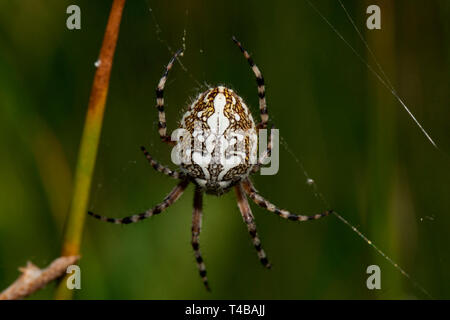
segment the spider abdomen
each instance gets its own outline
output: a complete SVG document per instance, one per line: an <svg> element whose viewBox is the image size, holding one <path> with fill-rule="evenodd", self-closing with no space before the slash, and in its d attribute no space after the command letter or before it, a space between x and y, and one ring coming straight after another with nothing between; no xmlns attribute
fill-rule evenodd
<svg viewBox="0 0 450 320"><path fill-rule="evenodd" d="M243 100L232 90L222 86L219 86L208 90L199 95L182 118L180 126L181 133L178 139L177 149L180 156L180 165L183 171L198 185L208 193L221 194L225 192L236 183L247 177L252 167L256 163L257 141L256 127L252 115Z"/></svg>

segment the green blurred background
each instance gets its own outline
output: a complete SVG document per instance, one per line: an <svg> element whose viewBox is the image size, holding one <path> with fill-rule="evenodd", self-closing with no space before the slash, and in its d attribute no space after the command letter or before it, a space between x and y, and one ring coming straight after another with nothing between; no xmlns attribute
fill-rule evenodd
<svg viewBox="0 0 450 320"><path fill-rule="evenodd" d="M184 30L186 51L182 61L185 71L177 63L168 81L166 93L169 128L174 130L188 102L207 85L224 84L236 90L246 100L257 117L257 90L252 72L230 37L235 34L251 53L266 78L269 112L284 141L280 151L280 170L276 176L254 176L254 182L261 193L280 206L303 214L326 210L324 203L317 199L295 157L299 159L330 204L410 274L411 282L334 216L308 223L293 223L252 205L262 243L274 267L269 271L261 267L237 208L233 191L219 198L208 195L205 199L203 227L200 242L213 292L208 294L201 284L190 243L193 186L174 206L161 215L134 225L118 226L87 218L81 259L82 289L76 292L76 298L85 299L389 299L426 298L412 282L417 281L436 298L450 298L450 203L449 136L450 1L345 1L346 6L401 97L439 145L440 150L434 149L394 97L305 1L169 1L133 0L126 3L115 57L89 208L97 213L118 217L141 211L159 202L176 182L152 170L138 148L144 144L159 161L170 165L170 148L159 141L154 90L171 53L183 45ZM0 290L8 285L18 276L17 268L30 260L42 267L59 255L65 216L70 202L75 163L95 67L110 7L111 1L36 1L2 0L0 10ZM377 67L336 0L320 0L313 3L371 65ZM382 30L370 31L365 27L366 9L371 3L381 6ZM381 267L382 290L366 289L366 267L374 263ZM81 7L81 30L66 29L66 7L72 3ZM54 283L31 298L44 299L53 297Z"/></svg>

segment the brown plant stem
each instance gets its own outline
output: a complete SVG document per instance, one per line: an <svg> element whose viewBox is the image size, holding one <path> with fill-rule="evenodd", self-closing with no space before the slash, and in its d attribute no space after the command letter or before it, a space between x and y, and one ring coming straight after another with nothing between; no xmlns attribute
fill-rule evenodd
<svg viewBox="0 0 450 320"><path fill-rule="evenodd" d="M114 0L111 9L100 53L99 58L96 64L97 68L94 78L82 137L79 152L75 175L74 185L71 204L65 227L64 240L62 248L62 255L67 256L78 255L80 251L80 247L84 223L87 211L87 206L98 147L109 83L114 54L118 36L123 9L125 4L125 0ZM70 299L73 293L65 287L65 281L61 281L57 289L55 299Z"/></svg>
<svg viewBox="0 0 450 320"><path fill-rule="evenodd" d="M23 299L36 291L46 286L50 282L66 273L67 267L75 263L79 258L79 256L68 256L64 257L60 257L55 260L45 269L40 269L32 263L28 262L26 267L18 268L23 273L17 280L2 292L0 294L0 300L12 300Z"/></svg>

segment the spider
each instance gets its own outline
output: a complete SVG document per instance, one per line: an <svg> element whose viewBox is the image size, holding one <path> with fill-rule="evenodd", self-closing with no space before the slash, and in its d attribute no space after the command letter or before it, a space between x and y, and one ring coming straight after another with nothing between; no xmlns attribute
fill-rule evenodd
<svg viewBox="0 0 450 320"><path fill-rule="evenodd" d="M249 175L259 171L266 157L271 155L272 143L270 138L265 154L255 162L250 161L250 155L257 145L257 130L266 128L269 120L265 96L265 86L262 74L240 42L233 36L233 40L248 62L256 78L261 122L256 125L248 108L241 97L232 90L223 86L212 87L200 94L183 116L179 128L197 138L195 143L185 137L176 142L167 135L166 120L164 108L164 89L168 74L177 58L182 54L182 50L177 51L169 62L156 90L156 105L159 115L158 129L161 141L173 146L183 145L182 152L187 151L193 161L180 160L180 171L174 171L154 160L144 147L141 148L147 160L155 170L180 181L162 202L144 212L122 218L111 218L88 212L92 216L100 220L116 224L128 224L138 222L162 212L178 200L190 183L195 185L192 222L192 235L191 242L200 276L206 289L210 291L206 270L199 245L199 238L201 226L203 193L212 194L219 196L234 188L237 199L237 204L250 235L260 261L264 267L270 269L271 265L262 246L257 232L253 214L248 203L247 196L257 205L283 218L295 221L316 220L330 214L332 209L312 216L294 214L279 208L260 195L251 182ZM232 146L238 144L239 139L242 153L234 152ZM249 133L245 136L240 135L240 130ZM239 161L223 161L232 158Z"/></svg>

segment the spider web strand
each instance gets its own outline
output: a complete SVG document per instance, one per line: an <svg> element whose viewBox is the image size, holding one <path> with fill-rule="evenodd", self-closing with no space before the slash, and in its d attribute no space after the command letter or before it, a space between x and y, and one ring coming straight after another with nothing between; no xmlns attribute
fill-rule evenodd
<svg viewBox="0 0 450 320"><path fill-rule="evenodd" d="M437 145L428 133L423 127L393 88L389 85L386 82L358 52L351 45L342 35L316 7L308 0L306 0L311 7L327 24L336 34L351 50L355 55L372 73L388 91L392 94L405 110L413 120L425 136L434 147L435 149L440 150ZM365 45L368 47L368 44Z"/></svg>
<svg viewBox="0 0 450 320"><path fill-rule="evenodd" d="M369 245L380 255L384 258L395 268L405 277L412 283L414 287L418 288L421 292L431 299L434 299L432 295L416 281L412 279L410 275L394 261L380 249L369 239L361 232L338 213L335 210L331 213L334 215L341 221L350 228Z"/></svg>
<svg viewBox="0 0 450 320"><path fill-rule="evenodd" d="M413 286L420 290L423 294L432 299L433 297L427 290L416 281L402 268L367 237L360 231L348 221L344 218L338 213L332 209L331 213L334 215L342 222L346 225L361 238L370 246L381 256L385 259L406 278L411 282ZM281 142L284 148L294 159L296 163L299 167L307 180L307 184L313 188L314 196L318 199L324 204L326 208L330 208L329 204L324 195L320 192L318 187L316 183L310 176L304 167L300 159L299 159L288 145L285 139L280 135Z"/></svg>

